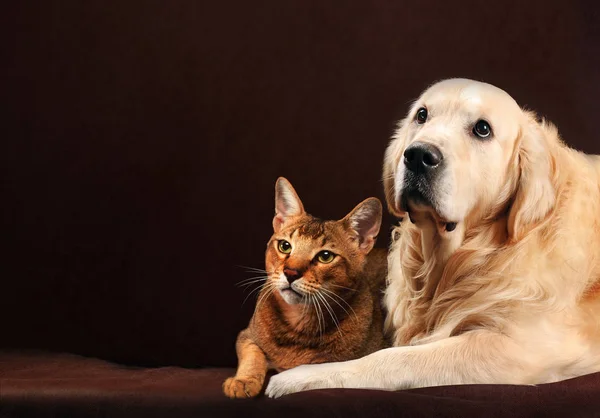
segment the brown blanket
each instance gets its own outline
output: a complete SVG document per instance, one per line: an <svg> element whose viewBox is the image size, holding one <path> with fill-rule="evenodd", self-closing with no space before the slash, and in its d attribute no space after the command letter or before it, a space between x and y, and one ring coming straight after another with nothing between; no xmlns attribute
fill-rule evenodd
<svg viewBox="0 0 600 418"><path fill-rule="evenodd" d="M329 417L459 417L474 416L497 417L568 417L587 417L600 416L600 373L556 383L536 386L472 385L428 388L405 391L391 392L372 390L340 389L303 392L275 400L264 397L253 400L229 400L222 394L221 385L224 379L232 374L234 370L225 368L189 369L177 367L149 368L129 368L94 359L70 355L43 353L2 353L0 357L0 417L7 417L159 417L177 418L182 417Z"/></svg>

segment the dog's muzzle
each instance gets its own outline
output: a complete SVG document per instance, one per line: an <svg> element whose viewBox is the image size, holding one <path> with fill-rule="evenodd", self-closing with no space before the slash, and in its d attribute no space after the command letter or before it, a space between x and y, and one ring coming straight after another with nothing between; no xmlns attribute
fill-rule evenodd
<svg viewBox="0 0 600 418"><path fill-rule="evenodd" d="M406 149L404 153L404 163L407 169L417 175L424 175L431 176L440 166L443 161L443 156L439 148L433 145L420 142L415 142Z"/></svg>
<svg viewBox="0 0 600 418"><path fill-rule="evenodd" d="M443 166L443 155L440 150L436 146L422 142L415 142L408 147L404 153L404 164L406 168L404 171L403 191L401 201L401 206L402 210L407 211L409 202L419 205L423 205L435 207L435 188L436 180Z"/></svg>

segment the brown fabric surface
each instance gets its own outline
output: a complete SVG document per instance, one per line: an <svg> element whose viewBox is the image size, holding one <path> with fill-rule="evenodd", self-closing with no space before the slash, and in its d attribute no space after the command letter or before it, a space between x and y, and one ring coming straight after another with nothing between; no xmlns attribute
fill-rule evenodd
<svg viewBox="0 0 600 418"><path fill-rule="evenodd" d="M348 1L189 1L23 0L4 3L0 17L0 89L3 107L0 118L0 244L2 248L0 306L0 347L59 350L144 365L235 366L234 337L247 323L254 303L234 284L250 275L236 265L262 267L264 247L271 233L274 182L279 174L290 178L310 212L325 217L341 217L367 196L383 197L380 179L383 153L395 123L422 89L439 78L462 76L486 80L507 90L519 101L556 121L567 142L588 152L600 152L597 125L600 92L598 2L584 1L412 2L392 0ZM387 231L392 219L387 215L381 231ZM383 232L378 246L386 246L387 236Z"/></svg>
<svg viewBox="0 0 600 418"><path fill-rule="evenodd" d="M586 417L600 416L600 373L557 383L537 386L473 385L429 388L395 392L341 389L312 391L291 395L274 400L263 397L253 400L229 400L221 392L221 382L233 373L233 369L187 369L176 367L167 367L152 369L123 367L98 360L75 356L38 353L19 354L0 353L0 416L6 418L35 416L40 417L100 417L104 416L117 417L253 417L283 416L288 417L431 417L463 417L470 416L503 417L563 416Z"/></svg>

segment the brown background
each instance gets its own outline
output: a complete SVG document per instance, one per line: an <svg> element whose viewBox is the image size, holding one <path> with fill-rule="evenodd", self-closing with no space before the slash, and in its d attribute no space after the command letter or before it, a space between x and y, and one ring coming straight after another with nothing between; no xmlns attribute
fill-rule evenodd
<svg viewBox="0 0 600 418"><path fill-rule="evenodd" d="M291 179L309 211L323 217L340 217L368 195L382 197L380 170L383 153L396 121L404 114L410 101L435 80L457 76L480 79L503 87L521 103L556 121L567 143L588 152L600 152L597 127L600 90L599 7L585 1L472 2L374 0L366 1L84 1L8 2L0 14L0 101L0 181L0 281L0 348L29 348L67 351L138 364L229 365L235 364L234 337L251 315L253 299L240 306L246 294L234 284L250 275L237 265L262 267L265 244L270 235L274 182L280 174ZM385 216L385 232L393 220ZM388 243L384 232L379 245Z"/></svg>

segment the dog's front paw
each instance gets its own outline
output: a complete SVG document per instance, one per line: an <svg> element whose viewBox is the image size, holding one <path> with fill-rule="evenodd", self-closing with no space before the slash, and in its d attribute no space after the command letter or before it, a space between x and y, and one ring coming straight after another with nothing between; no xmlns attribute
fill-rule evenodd
<svg viewBox="0 0 600 418"><path fill-rule="evenodd" d="M341 370L333 364L327 364L309 365L302 365L271 377L265 393L268 397L275 398L297 392L315 389L336 388L347 387L355 376L354 373L345 370Z"/></svg>
<svg viewBox="0 0 600 418"><path fill-rule="evenodd" d="M261 391L263 382L262 382L255 378L242 378L230 377L223 384L223 391L225 395L232 399L241 398L251 398L257 396Z"/></svg>

